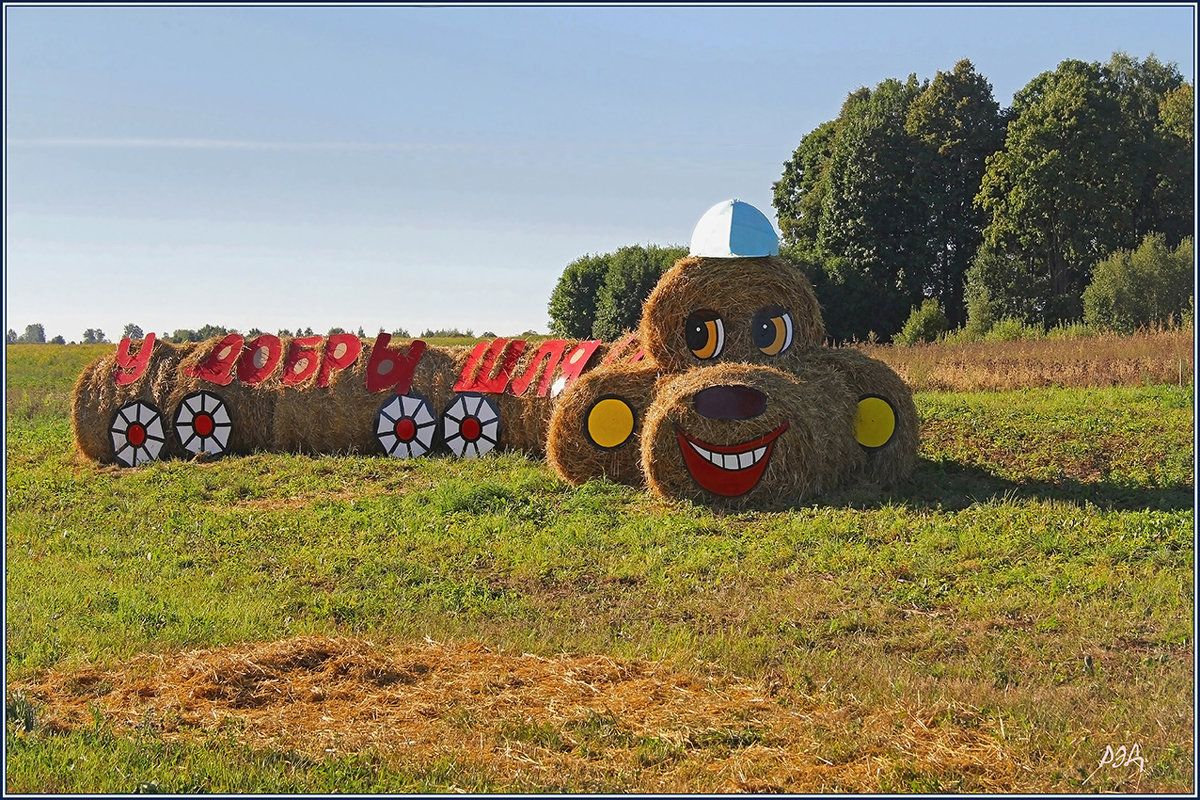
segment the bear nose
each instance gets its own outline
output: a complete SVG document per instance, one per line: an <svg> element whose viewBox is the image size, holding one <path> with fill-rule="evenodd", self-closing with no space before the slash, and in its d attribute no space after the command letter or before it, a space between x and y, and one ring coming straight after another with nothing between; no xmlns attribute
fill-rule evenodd
<svg viewBox="0 0 1200 800"><path fill-rule="evenodd" d="M705 388L696 394L693 401L694 409L704 417L719 420L746 420L759 416L766 410L767 398L764 394L750 387L734 385L722 385Z"/></svg>

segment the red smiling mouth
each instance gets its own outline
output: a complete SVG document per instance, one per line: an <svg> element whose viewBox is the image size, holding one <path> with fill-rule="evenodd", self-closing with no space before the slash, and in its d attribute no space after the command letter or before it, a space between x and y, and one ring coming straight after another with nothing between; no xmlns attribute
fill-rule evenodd
<svg viewBox="0 0 1200 800"><path fill-rule="evenodd" d="M786 421L774 430L752 441L733 445L714 445L696 439L685 432L680 426L676 425L677 439L688 471L700 486L711 493L727 497L735 497L746 493L756 485L764 472L773 450L774 442L789 426Z"/></svg>

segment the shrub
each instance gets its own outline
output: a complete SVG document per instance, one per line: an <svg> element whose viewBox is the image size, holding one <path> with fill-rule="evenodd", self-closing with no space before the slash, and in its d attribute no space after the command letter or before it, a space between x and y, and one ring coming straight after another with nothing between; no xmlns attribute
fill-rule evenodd
<svg viewBox="0 0 1200 800"><path fill-rule="evenodd" d="M895 343L905 345L935 341L949 329L949 321L935 298L929 298L924 301L920 307L914 307L901 330L895 337Z"/></svg>
<svg viewBox="0 0 1200 800"><path fill-rule="evenodd" d="M987 333L985 339L989 341L1015 341L1041 338L1044 334L1039 326L1027 324L1019 318L1005 317L996 322Z"/></svg>
<svg viewBox="0 0 1200 800"><path fill-rule="evenodd" d="M1130 335L1139 327L1167 327L1182 322L1189 308L1193 276L1193 241L1186 237L1174 251L1168 248L1163 234L1153 233L1146 236L1136 251L1119 250L1097 264L1093 271L1091 282L1083 293L1084 319L1091 326Z"/></svg>

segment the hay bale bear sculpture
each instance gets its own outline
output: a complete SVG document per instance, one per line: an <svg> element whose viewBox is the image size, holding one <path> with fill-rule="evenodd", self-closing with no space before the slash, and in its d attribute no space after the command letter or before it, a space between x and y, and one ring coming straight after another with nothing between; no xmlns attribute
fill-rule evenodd
<svg viewBox="0 0 1200 800"><path fill-rule="evenodd" d="M892 485L910 472L916 460L918 421L910 390L889 367L854 350L824 348L824 327L812 286L798 269L778 256L778 241L767 218L746 203L725 201L704 214L693 235L691 253L666 272L645 304L639 330L617 342L549 340L533 348L520 340L497 339L470 347L429 348L420 339L396 348L384 332L373 343L348 334L293 338L266 334L250 339L235 333L193 345L123 339L117 350L87 366L76 384L72 416L77 447L92 460L132 467L168 457L219 456L263 451L382 454L406 459L442 453L470 459L501 448L545 456L563 479L576 484L598 477L649 488L659 495L734 509L787 507L817 498L822 492L855 482Z"/></svg>

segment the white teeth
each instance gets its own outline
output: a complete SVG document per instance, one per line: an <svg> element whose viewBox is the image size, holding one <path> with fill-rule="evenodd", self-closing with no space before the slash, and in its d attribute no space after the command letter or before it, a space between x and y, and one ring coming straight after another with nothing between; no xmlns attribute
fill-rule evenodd
<svg viewBox="0 0 1200 800"><path fill-rule="evenodd" d="M701 456L717 467L725 470L734 471L751 467L758 463L766 453L766 445L749 452L737 454L723 454L714 452L701 447L689 440L688 444Z"/></svg>

